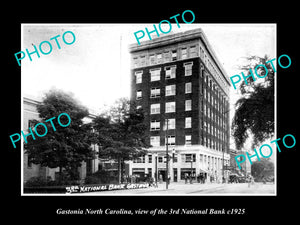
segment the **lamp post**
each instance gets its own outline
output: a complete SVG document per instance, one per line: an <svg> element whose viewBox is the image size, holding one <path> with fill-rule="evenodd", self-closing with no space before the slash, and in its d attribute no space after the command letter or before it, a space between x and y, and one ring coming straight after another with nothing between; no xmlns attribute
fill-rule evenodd
<svg viewBox="0 0 300 225"><path fill-rule="evenodd" d="M156 152L154 156L155 156L155 182L156 180L155 184L156 182L156 186L157 188L158 176L158 155Z"/></svg>
<svg viewBox="0 0 300 225"><path fill-rule="evenodd" d="M222 150L223 153L222 156L223 154L222 159L222 183L225 183L224 167L224 155L225 149L227 146L224 147L223 145ZM232 109L228 109L228 110L222 113L224 117L224 121L225 119L225 115Z"/></svg>
<svg viewBox="0 0 300 225"><path fill-rule="evenodd" d="M169 173L168 168L168 163L169 159L168 150L168 118L166 121L166 130L165 134L166 144L166 189L168 189L168 171Z"/></svg>
<svg viewBox="0 0 300 225"><path fill-rule="evenodd" d="M191 167L190 180L190 184L192 184L193 175L192 177L193 171L193 161L192 157L190 161L191 163Z"/></svg>

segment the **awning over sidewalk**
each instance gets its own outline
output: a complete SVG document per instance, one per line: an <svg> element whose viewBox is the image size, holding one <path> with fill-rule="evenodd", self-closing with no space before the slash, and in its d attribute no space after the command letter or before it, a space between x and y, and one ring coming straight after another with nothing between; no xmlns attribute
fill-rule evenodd
<svg viewBox="0 0 300 225"><path fill-rule="evenodd" d="M200 169L200 172L198 173L208 173L210 172L203 169Z"/></svg>

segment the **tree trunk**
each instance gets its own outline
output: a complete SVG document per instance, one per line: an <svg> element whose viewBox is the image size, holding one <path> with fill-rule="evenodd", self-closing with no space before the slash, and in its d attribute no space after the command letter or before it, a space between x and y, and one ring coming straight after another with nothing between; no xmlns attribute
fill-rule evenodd
<svg viewBox="0 0 300 225"><path fill-rule="evenodd" d="M62 182L62 167L59 167L59 175L58 182L61 186Z"/></svg>
<svg viewBox="0 0 300 225"><path fill-rule="evenodd" d="M122 159L121 164L121 183L124 183L124 176L125 166L124 159Z"/></svg>
<svg viewBox="0 0 300 225"><path fill-rule="evenodd" d="M121 181L121 158L118 158L118 182L120 185Z"/></svg>

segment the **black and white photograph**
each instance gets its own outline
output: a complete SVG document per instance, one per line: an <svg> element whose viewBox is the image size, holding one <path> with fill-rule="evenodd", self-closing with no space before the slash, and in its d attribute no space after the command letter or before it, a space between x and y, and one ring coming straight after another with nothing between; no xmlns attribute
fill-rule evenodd
<svg viewBox="0 0 300 225"><path fill-rule="evenodd" d="M112 6L105 2L63 2L44 5L41 1L37 6L32 2L5 8L3 36L3 91L5 116L2 122L6 127L6 146L3 151L1 181L3 205L2 213L9 222L64 224L95 222L99 224L140 223L182 223L213 223L217 220L224 224L246 222L262 224L285 218L292 220L298 215L298 207L291 203L299 197L297 179L298 170L297 134L298 114L297 103L298 51L295 6L288 2L252 2L233 4L226 2L196 2L174 2L167 4L148 2L113 2Z"/></svg>
<svg viewBox="0 0 300 225"><path fill-rule="evenodd" d="M11 136L12 144L22 140L22 164L21 191L22 195L207 195L276 195L276 143L270 141L276 140L276 83L273 78L278 66L276 51L276 24L192 24L183 22L179 24L167 22L158 25L150 24L21 24L22 52L16 55L17 63L21 63L22 107L22 135ZM283 67L287 63L282 59Z"/></svg>

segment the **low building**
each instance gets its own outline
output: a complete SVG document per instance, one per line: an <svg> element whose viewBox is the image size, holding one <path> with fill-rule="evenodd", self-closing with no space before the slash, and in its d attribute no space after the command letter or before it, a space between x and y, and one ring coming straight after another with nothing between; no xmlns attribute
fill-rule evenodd
<svg viewBox="0 0 300 225"><path fill-rule="evenodd" d="M236 161L235 157L239 155L244 155L246 158L246 150L242 150L230 149L230 164L228 169L230 170L231 174L232 174L242 175L251 174L251 165L249 160L247 159L242 163L240 165L241 169L239 169L239 167ZM241 159L239 156L238 160L240 161ZM251 155L250 152L249 154Z"/></svg>
<svg viewBox="0 0 300 225"><path fill-rule="evenodd" d="M25 152L23 155L23 182L26 183L30 178L35 177L43 177L45 178L50 177L54 180L56 180L58 176L59 172L59 168L53 168L43 167L43 166L30 163L28 159L28 156ZM31 125L31 120L39 120L39 114L36 107L42 100L35 98L31 96L30 97L26 96L28 97L23 97L23 129L22 129L25 134ZM82 162L82 166L78 168L79 175L82 180L90 173L94 173L94 172L98 171L99 165L99 160L97 156L96 159L90 160L87 162ZM84 118L84 122L88 122L92 120L96 115L91 114L86 118ZM98 152L98 146L96 145L91 146L95 152Z"/></svg>

